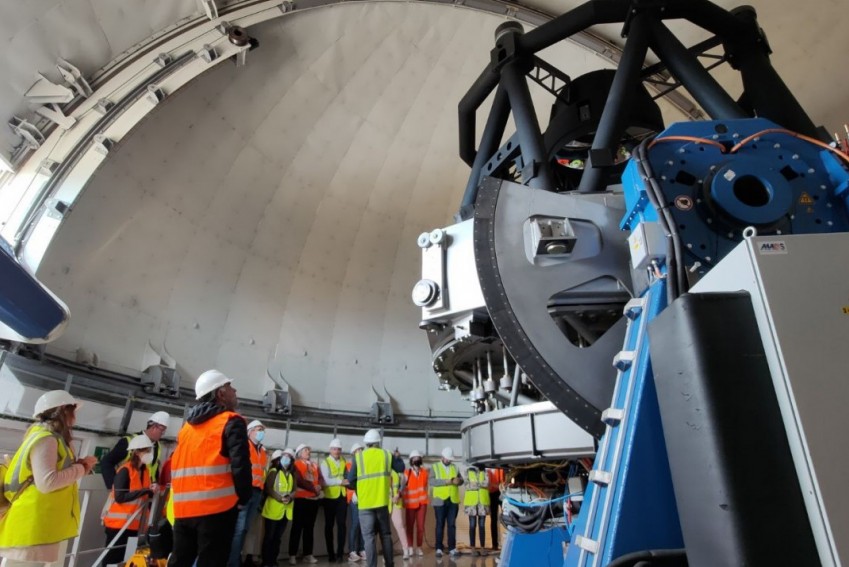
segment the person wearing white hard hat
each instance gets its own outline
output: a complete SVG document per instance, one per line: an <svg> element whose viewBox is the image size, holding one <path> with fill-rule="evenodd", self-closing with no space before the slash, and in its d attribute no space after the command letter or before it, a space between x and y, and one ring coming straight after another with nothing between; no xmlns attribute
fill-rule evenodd
<svg viewBox="0 0 849 567"><path fill-rule="evenodd" d="M295 452L288 448L282 451L276 449L271 456L271 464L265 483L265 500L261 513L264 520L264 533L262 545L262 567L276 567L282 538L288 523L293 517L295 481L295 474L293 464Z"/></svg>
<svg viewBox="0 0 849 567"><path fill-rule="evenodd" d="M390 522L391 476L392 469L399 473L403 473L403 462L399 460L395 462L391 453L380 447L381 435L377 429L371 429L365 435L363 441L366 447L363 451L357 454L348 475L349 484L357 492L359 521L365 543L366 559L369 567L377 567L377 555L376 536L379 530L385 567L393 567L394 563ZM400 471L394 468L400 465Z"/></svg>
<svg viewBox="0 0 849 567"><path fill-rule="evenodd" d="M134 435L124 435L115 445L101 460L101 472L106 488L111 489L113 484L115 475L119 467L129 461L128 443L137 436L145 436L153 443L153 461L148 468L153 484L158 482L158 474L163 453L160 441L169 424L170 417L166 412L158 411L151 415L148 419L144 430Z"/></svg>
<svg viewBox="0 0 849 567"><path fill-rule="evenodd" d="M453 451L450 447L445 447L441 454L441 460L432 465L429 477L429 486L432 492L432 503L436 516L436 524L435 528L436 536L436 557L442 557L444 548L443 533L447 530L448 551L451 556L457 556L456 543L456 519L459 509L459 487L464 481L457 468L452 462L455 458Z"/></svg>
<svg viewBox="0 0 849 567"><path fill-rule="evenodd" d="M342 455L342 445L340 439L334 438L329 445L329 454L321 463L320 468L322 477L325 483L323 504L325 524L324 532L325 542L329 562L344 562L344 557L347 510L347 498L346 489L348 482L345 476L347 471L350 467ZM337 537L334 546L334 526L335 524Z"/></svg>
<svg viewBox="0 0 849 567"><path fill-rule="evenodd" d="M64 557L68 539L79 535L80 507L77 481L91 472L97 462L95 457L76 458L71 446L72 430L76 420L76 410L81 404L63 389L44 393L37 401L33 415L36 422L27 429L22 443L10 461L4 480L4 495L11 504L0 520L0 553L4 566L19 567L53 563Z"/></svg>
<svg viewBox="0 0 849 567"><path fill-rule="evenodd" d="M289 541L289 558L290 564L296 564L299 545L303 542L303 560L307 563L318 563L313 554L314 538L314 528L319 505L323 494L322 487L323 481L318 465L310 460L311 454L311 447L305 444L299 444L295 450L296 456L295 462L297 487L295 494L292 528Z"/></svg>
<svg viewBox="0 0 849 567"><path fill-rule="evenodd" d="M153 444L149 438L144 435L139 435L131 439L127 447L129 457L116 473L103 520L106 536L105 546L112 548L101 562L105 565L122 563L125 553L125 548L128 538L137 536L144 514L144 510L154 493L151 482L151 475L147 468L153 461ZM126 521L136 515L122 532Z"/></svg>
<svg viewBox="0 0 849 567"><path fill-rule="evenodd" d="M191 567L197 560L197 567L220 567L226 564L229 556L239 510L248 505L253 493L252 482L252 470L246 422L236 411L238 400L232 380L218 370L208 370L196 380L195 391L198 404L190 408L186 422L179 432L177 447L172 457L172 493L174 546L168 563L168 567Z"/></svg>
<svg viewBox="0 0 849 567"><path fill-rule="evenodd" d="M348 542L349 553L348 558L348 562L357 562L366 558L364 543L359 521L358 501L356 491L351 488L349 483L347 489L348 515L349 519ZM356 456L365 448L359 443L354 443L351 448L350 453L353 460L348 462L346 474L350 472L351 464L356 458Z"/></svg>
<svg viewBox="0 0 849 567"><path fill-rule="evenodd" d="M428 499L428 470L423 467L423 457L419 451L414 450L410 453L409 460L410 467L405 470L406 484L402 492L406 523L407 543L410 550L414 549L414 543L418 546L415 548L417 556L423 556L424 532Z"/></svg>
<svg viewBox="0 0 849 567"><path fill-rule="evenodd" d="M265 478L265 470L267 466L267 452L262 443L265 435L265 426L258 420L252 420L247 426L252 473L252 496L247 505L239 511L228 563L229 567L240 567L242 562L241 557L246 535L260 510ZM249 556L247 563L253 563Z"/></svg>

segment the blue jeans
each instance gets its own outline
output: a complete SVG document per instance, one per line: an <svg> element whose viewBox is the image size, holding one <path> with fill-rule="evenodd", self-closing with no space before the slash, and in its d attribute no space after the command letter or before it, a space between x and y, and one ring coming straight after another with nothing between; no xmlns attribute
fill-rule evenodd
<svg viewBox="0 0 849 567"><path fill-rule="evenodd" d="M364 542L360 526L358 506L357 502L352 502L348 505L348 509L350 518L350 526L348 536L348 548L350 552L355 552L359 553L364 551Z"/></svg>
<svg viewBox="0 0 849 567"><path fill-rule="evenodd" d="M443 550L443 531L447 521L447 527L448 547L449 551L456 549L456 526L455 522L459 509L459 504L447 500L440 506L434 506L436 518L436 541L435 545L437 550Z"/></svg>
<svg viewBox="0 0 849 567"><path fill-rule="evenodd" d="M384 561L384 567L394 567L392 537L388 506L365 510L359 510L359 517L365 545L367 567L377 567L377 555L376 536L379 530Z"/></svg>
<svg viewBox="0 0 849 567"><path fill-rule="evenodd" d="M250 499L243 509L239 510L229 556L228 567L240 567L241 563L241 553L247 531L259 510L262 492L258 489L254 488Z"/></svg>

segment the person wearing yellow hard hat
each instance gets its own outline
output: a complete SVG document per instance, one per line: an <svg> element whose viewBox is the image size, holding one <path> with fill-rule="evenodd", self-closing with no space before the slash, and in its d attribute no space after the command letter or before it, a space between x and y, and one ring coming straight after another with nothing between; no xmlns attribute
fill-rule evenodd
<svg viewBox="0 0 849 567"><path fill-rule="evenodd" d="M11 460L3 480L4 497L12 504L0 520L0 553L4 567L29 566L56 562L63 558L68 540L79 534L80 509L77 481L91 472L98 460L92 456L76 458L71 446L72 429L76 421L76 410L82 404L62 389L44 393L36 402L33 416L36 421L25 433L23 442Z"/></svg>

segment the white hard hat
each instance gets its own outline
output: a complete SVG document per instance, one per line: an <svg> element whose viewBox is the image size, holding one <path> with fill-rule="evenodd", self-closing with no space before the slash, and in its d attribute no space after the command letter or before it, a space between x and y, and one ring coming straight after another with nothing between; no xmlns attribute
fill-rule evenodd
<svg viewBox="0 0 849 567"><path fill-rule="evenodd" d="M338 438L334 438L329 444L329 448L334 449L332 448L337 448L341 449L342 448L342 444L340 440Z"/></svg>
<svg viewBox="0 0 849 567"><path fill-rule="evenodd" d="M452 461L455 459L454 453L451 447L446 447L442 450L441 454L443 458L447 460Z"/></svg>
<svg viewBox="0 0 849 567"><path fill-rule="evenodd" d="M128 446L129 451L135 450L148 449L153 447L153 443L147 436L142 434L143 435L138 435L129 441Z"/></svg>
<svg viewBox="0 0 849 567"><path fill-rule="evenodd" d="M284 453L282 450L277 449L272 453L271 458L272 461L278 459L282 457Z"/></svg>
<svg viewBox="0 0 849 567"><path fill-rule="evenodd" d="M421 453L417 450L412 450L409 456L410 460L411 459L418 457L422 457Z"/></svg>
<svg viewBox="0 0 849 567"><path fill-rule="evenodd" d="M209 393L226 384L232 383L232 380L219 371L214 369L205 372L198 378L195 385L196 399L199 400Z"/></svg>
<svg viewBox="0 0 849 567"><path fill-rule="evenodd" d="M54 408L70 405L79 407L83 404L75 399L67 392L63 390L53 390L45 393L36 401L33 418L36 418L43 413Z"/></svg>
<svg viewBox="0 0 849 567"><path fill-rule="evenodd" d="M357 451L363 449L363 446L359 443L354 443L351 448L351 449L350 453L353 454Z"/></svg>
<svg viewBox="0 0 849 567"><path fill-rule="evenodd" d="M170 418L169 414L163 411L158 411L153 414L148 420L149 421L163 426L168 427Z"/></svg>
<svg viewBox="0 0 849 567"><path fill-rule="evenodd" d="M369 429L364 436L364 443L368 445L369 444L379 443L381 441L381 437L380 432L376 429Z"/></svg>
<svg viewBox="0 0 849 567"><path fill-rule="evenodd" d="M293 449L289 448L285 448L282 452L284 454L286 454L292 457L292 458L296 458L296 453Z"/></svg>
<svg viewBox="0 0 849 567"><path fill-rule="evenodd" d="M296 456L300 454L300 452L304 449L311 449L310 445L305 444L301 443L303 444L298 445L296 449L295 450L295 454Z"/></svg>
<svg viewBox="0 0 849 567"><path fill-rule="evenodd" d="M247 426L247 430L249 431L255 428L260 427L264 427L262 423L258 420L252 420Z"/></svg>

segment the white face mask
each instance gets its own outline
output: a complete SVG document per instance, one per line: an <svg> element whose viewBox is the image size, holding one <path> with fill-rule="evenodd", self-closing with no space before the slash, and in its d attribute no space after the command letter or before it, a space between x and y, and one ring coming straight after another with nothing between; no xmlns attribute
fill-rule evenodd
<svg viewBox="0 0 849 567"><path fill-rule="evenodd" d="M153 460L153 452L149 452L142 455L141 455L140 459L143 464L148 465L152 464Z"/></svg>

